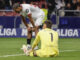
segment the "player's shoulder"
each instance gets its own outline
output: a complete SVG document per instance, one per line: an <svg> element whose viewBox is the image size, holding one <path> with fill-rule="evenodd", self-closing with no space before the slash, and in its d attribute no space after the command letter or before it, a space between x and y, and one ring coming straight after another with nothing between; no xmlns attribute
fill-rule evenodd
<svg viewBox="0 0 80 60"><path fill-rule="evenodd" d="M38 32L40 33L44 31L45 30L43 29Z"/></svg>
<svg viewBox="0 0 80 60"><path fill-rule="evenodd" d="M59 33L55 30L51 29L53 33L57 34Z"/></svg>
<svg viewBox="0 0 80 60"><path fill-rule="evenodd" d="M30 7L30 4L21 4L22 7Z"/></svg>
<svg viewBox="0 0 80 60"><path fill-rule="evenodd" d="M23 5L31 5L29 4L20 4Z"/></svg>
<svg viewBox="0 0 80 60"><path fill-rule="evenodd" d="M38 34L42 34L44 31L44 29L40 30L39 30Z"/></svg>

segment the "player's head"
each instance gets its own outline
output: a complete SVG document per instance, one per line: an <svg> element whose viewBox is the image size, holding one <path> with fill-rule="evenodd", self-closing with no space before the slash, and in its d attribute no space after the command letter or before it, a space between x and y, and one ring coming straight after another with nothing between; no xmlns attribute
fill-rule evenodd
<svg viewBox="0 0 80 60"><path fill-rule="evenodd" d="M19 3L15 3L13 6L13 10L17 13L21 13L19 12L23 9L22 8Z"/></svg>
<svg viewBox="0 0 80 60"><path fill-rule="evenodd" d="M46 20L48 21L45 21L43 25L43 29L48 28L52 29L51 28L52 26L52 22L50 20Z"/></svg>

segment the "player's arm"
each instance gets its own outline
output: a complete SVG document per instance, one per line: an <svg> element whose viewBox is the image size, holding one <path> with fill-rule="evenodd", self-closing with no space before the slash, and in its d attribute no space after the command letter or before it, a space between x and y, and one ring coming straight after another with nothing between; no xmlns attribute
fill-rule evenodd
<svg viewBox="0 0 80 60"><path fill-rule="evenodd" d="M35 26L34 21L33 21L31 12L30 8L28 8L25 10L27 17L28 17L30 21L33 26L34 28Z"/></svg>
<svg viewBox="0 0 80 60"><path fill-rule="evenodd" d="M32 45L32 49L33 51L36 45L37 47L38 42L39 44L40 38L40 34L38 33Z"/></svg>
<svg viewBox="0 0 80 60"><path fill-rule="evenodd" d="M20 15L22 19L21 19L27 28L28 27L29 27L24 16Z"/></svg>
<svg viewBox="0 0 80 60"><path fill-rule="evenodd" d="M34 27L35 27L34 20L33 22L32 16L33 15L29 14L27 15L30 21L33 26Z"/></svg>

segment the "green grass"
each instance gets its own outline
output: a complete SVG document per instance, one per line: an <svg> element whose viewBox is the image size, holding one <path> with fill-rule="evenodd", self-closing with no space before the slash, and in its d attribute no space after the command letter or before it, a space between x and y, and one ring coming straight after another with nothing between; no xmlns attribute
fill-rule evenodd
<svg viewBox="0 0 80 60"><path fill-rule="evenodd" d="M0 57L0 60L80 60L80 39L78 38L60 38L59 41L59 47L60 53L58 57L42 58L38 57L31 57L23 55L21 56L12 56L4 57ZM26 38L0 38L0 56L12 55L17 54L23 54L23 51L20 49L23 44L26 44Z"/></svg>

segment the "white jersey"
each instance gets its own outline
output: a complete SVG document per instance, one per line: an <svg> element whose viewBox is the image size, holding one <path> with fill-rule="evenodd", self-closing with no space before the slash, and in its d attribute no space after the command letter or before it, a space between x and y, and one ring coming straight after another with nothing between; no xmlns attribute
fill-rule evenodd
<svg viewBox="0 0 80 60"><path fill-rule="evenodd" d="M26 17L27 17L28 14L32 14L32 18L35 19L37 18L44 13L39 7L34 5L28 4L21 4L22 8L22 10L21 14Z"/></svg>
<svg viewBox="0 0 80 60"><path fill-rule="evenodd" d="M25 17L27 17L28 14L31 14L33 19L36 26L42 25L42 21L44 20L45 14L43 11L44 10L42 10L37 6L29 4L21 4L22 8L22 10L20 14L24 16Z"/></svg>

